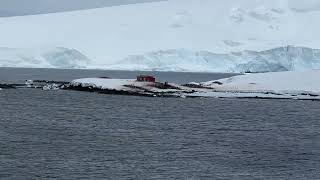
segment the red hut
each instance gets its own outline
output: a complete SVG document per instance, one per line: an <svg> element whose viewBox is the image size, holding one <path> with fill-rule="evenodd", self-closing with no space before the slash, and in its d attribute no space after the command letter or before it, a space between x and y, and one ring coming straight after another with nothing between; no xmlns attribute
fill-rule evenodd
<svg viewBox="0 0 320 180"><path fill-rule="evenodd" d="M155 80L155 77L146 75L139 75L141 76L137 76L137 81L142 82L155 82L156 78Z"/></svg>

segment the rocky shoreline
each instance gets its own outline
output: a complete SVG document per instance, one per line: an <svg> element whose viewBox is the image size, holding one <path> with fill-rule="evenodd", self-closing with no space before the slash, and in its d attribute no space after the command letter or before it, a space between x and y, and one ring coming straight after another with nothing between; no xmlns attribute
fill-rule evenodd
<svg viewBox="0 0 320 180"><path fill-rule="evenodd" d="M160 97L201 98L199 97L216 98L225 98L268 99L282 99L305 100L309 100L320 101L320 82L318 78L320 75L320 70L312 70L314 71L302 72L288 72L272 73L250 74L236 76L229 78L205 82L199 83L193 82L183 85L172 83L155 81L155 78L151 76L138 76L137 79L115 79L103 77L97 78L89 78L77 79L70 82L41 80L28 80L23 84L0 84L0 89L37 88L35 89L50 90L65 90L78 91L93 92L101 94L126 95L131 96Z"/></svg>

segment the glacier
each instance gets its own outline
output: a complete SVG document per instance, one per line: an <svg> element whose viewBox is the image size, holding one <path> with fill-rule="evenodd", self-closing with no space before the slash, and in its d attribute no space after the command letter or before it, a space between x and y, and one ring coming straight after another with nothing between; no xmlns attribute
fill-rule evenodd
<svg viewBox="0 0 320 180"><path fill-rule="evenodd" d="M100 64L90 59L84 54L77 50L60 47L39 49L22 49L0 48L0 67L18 67L41 68L60 68L69 69L73 68L84 69L124 70L151 71L165 71L188 72L210 72L233 73L241 73L252 72L256 73L267 72L292 71L302 71L307 70L320 69L320 50L304 47L286 46L262 51L243 51L227 53L216 53L208 51L196 51L184 49L161 50L140 55L131 55L117 61L113 61L112 63Z"/></svg>
<svg viewBox="0 0 320 180"><path fill-rule="evenodd" d="M167 50L152 52L142 55L129 56L124 59L119 61L114 64L104 65L105 69L135 70L156 71L177 71L200 72L230 72L234 73L257 72L268 72L291 71L299 71L316 69L320 69L320 50L303 47L287 46L263 51L243 51L224 54L215 53L207 51L192 51L184 49L172 50Z"/></svg>
<svg viewBox="0 0 320 180"><path fill-rule="evenodd" d="M41 68L58 68L67 69L82 68L86 68L89 63L90 63L90 59L80 52L74 49L70 49L61 47L54 48L32 49L26 49L4 48L0 48L0 67L18 67Z"/></svg>
<svg viewBox="0 0 320 180"><path fill-rule="evenodd" d="M257 72L280 71L312 69L319 68L318 57L320 46L320 38L316 38L320 31L319 19L320 15L319 0L304 0L301 6L301 0L200 0L168 0L166 1L126 5L68 12L15 17L0 17L0 47L6 47L0 49L0 66L21 67L76 68L91 68L129 70L191 71L204 72Z"/></svg>
<svg viewBox="0 0 320 180"><path fill-rule="evenodd" d="M68 12L38 15L16 17L0 18L0 32L1 38L0 47L23 48L62 47L77 50L85 54L88 58L97 63L104 64L111 63L135 54L144 54L155 51L171 49L186 49L194 51L206 51L218 53L226 53L249 50L258 51L289 45L309 47L320 49L320 38L316 38L320 31L319 19L320 15L317 0L303 0L304 6L300 6L302 0L200 0L168 0L166 1L126 5Z"/></svg>

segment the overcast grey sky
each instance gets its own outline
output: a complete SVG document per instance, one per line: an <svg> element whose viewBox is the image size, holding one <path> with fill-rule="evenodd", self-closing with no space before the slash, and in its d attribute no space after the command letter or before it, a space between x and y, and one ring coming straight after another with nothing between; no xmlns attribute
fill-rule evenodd
<svg viewBox="0 0 320 180"><path fill-rule="evenodd" d="M125 4L156 1L161 1L159 0L0 0L0 16L10 16L27 15L32 14L49 13L62 11L66 11L82 9L96 8L101 7Z"/></svg>

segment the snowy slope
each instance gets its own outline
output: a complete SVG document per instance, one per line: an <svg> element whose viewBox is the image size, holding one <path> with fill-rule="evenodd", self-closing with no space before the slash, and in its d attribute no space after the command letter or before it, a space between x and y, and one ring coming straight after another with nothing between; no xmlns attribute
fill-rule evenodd
<svg viewBox="0 0 320 180"><path fill-rule="evenodd" d="M320 50L320 38L316 38L320 31L320 12L318 7L320 1L304 0L303 7L299 0L200 0L167 0L169 1L128 5L90 10L52 14L5 18L0 18L0 47L21 48L31 48L36 49L46 47L64 47L70 49L77 49L93 61L88 67L94 67L109 68L105 65L115 64L131 55L165 51L169 49L187 49L189 54L194 58L194 52L207 51L217 54L226 54L233 52L248 50L260 51L289 45L309 47ZM167 69L178 69L182 67L169 67ZM201 63L198 67L204 67Z"/></svg>
<svg viewBox="0 0 320 180"><path fill-rule="evenodd" d="M203 86L214 88L215 90L222 91L235 91L239 92L243 91L247 92L248 91L262 92L266 91L283 92L305 92L316 93L320 95L320 70L314 70L310 71L306 71L296 72L292 71L288 72L281 72L265 73L253 74L241 75L229 78L218 80L222 85L217 84L216 81L211 81L202 83Z"/></svg>
<svg viewBox="0 0 320 180"><path fill-rule="evenodd" d="M268 73L254 74L242 75L215 81L211 81L198 84L197 85L211 89L207 91L198 91L190 96L203 97L210 97L227 98L231 97L240 98L263 98L286 99L318 100L320 100L320 82L319 78L320 74L320 70L309 70L311 71L297 72L278 72Z"/></svg>

